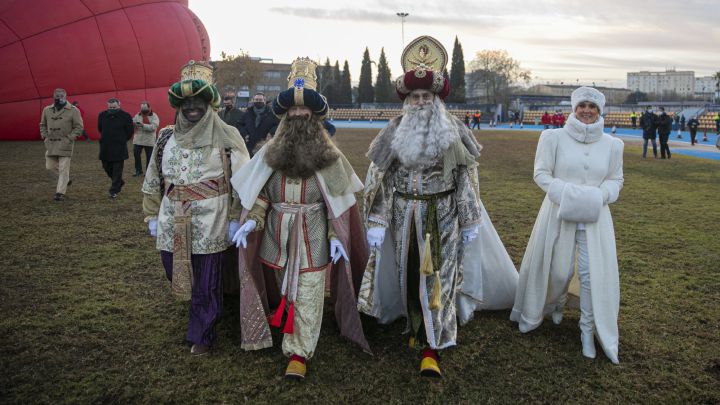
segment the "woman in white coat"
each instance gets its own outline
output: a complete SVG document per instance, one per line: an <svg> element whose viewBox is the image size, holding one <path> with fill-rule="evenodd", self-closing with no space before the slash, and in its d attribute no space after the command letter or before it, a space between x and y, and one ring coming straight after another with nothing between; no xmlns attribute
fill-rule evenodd
<svg viewBox="0 0 720 405"><path fill-rule="evenodd" d="M567 289L574 272L576 259L580 284L580 329L583 355L592 359L596 355L594 336L598 339L607 357L614 363L618 364L618 341L619 281L614 229L608 204L615 202L623 185L623 141L603 133L604 122L601 116L605 102L604 94L593 88L581 86L572 93L571 100L573 111L563 128L546 130L541 133L535 157L534 180L546 194L534 226L521 266L515 300L510 319L519 323L520 332L529 332L541 324L545 315L551 314L555 324L560 323L567 296Z"/></svg>

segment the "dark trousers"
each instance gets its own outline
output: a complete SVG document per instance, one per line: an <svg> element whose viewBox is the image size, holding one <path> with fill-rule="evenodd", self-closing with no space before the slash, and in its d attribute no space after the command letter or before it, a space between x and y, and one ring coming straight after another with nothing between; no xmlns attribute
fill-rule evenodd
<svg viewBox="0 0 720 405"><path fill-rule="evenodd" d="M144 149L146 158L146 162L145 169L149 165L151 156L152 154L153 148L152 146L134 145L133 146L134 161L135 173L139 174L143 172L142 161L142 152Z"/></svg>
<svg viewBox="0 0 720 405"><path fill-rule="evenodd" d="M631 125L634 130L636 127L636 118L634 117L632 118L631 119Z"/></svg>
<svg viewBox="0 0 720 405"><path fill-rule="evenodd" d="M122 175L124 167L124 161L102 161L102 165L104 170L108 176L112 181L109 193L116 194L120 192L124 182L122 179Z"/></svg>
<svg viewBox="0 0 720 405"><path fill-rule="evenodd" d="M697 142L696 140L697 130L693 130L691 129L690 131L691 145L693 145Z"/></svg>
<svg viewBox="0 0 720 405"><path fill-rule="evenodd" d="M212 345L216 338L215 325L221 315L223 290L221 280L224 252L208 254L191 254L192 274L192 287L190 311L186 340L193 344ZM172 281L173 263L173 252L161 251L161 259L168 280Z"/></svg>
<svg viewBox="0 0 720 405"><path fill-rule="evenodd" d="M665 158L667 154L667 158L671 158L671 154L670 151L668 144L669 134L665 134L667 135L659 135L660 145L661 158Z"/></svg>

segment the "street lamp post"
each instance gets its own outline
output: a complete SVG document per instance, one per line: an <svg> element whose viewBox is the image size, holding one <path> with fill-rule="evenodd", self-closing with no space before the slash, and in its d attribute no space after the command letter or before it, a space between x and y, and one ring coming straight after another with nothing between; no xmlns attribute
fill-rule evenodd
<svg viewBox="0 0 720 405"><path fill-rule="evenodd" d="M409 16L409 13L405 12L399 12L395 14L401 18L402 42L403 48L405 47L404 34L404 24L405 18Z"/></svg>

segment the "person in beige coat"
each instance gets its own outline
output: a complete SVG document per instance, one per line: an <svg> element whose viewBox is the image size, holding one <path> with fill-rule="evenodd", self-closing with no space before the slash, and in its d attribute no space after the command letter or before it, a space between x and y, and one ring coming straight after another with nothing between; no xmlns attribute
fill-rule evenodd
<svg viewBox="0 0 720 405"><path fill-rule="evenodd" d="M149 164L153 149L157 136L157 131L160 122L157 114L151 109L150 105L147 101L143 101L140 105L140 111L134 116L133 121L134 132L133 143L134 164L135 170L133 177L137 177L143 174L142 165L142 152L145 151L146 159L146 169Z"/></svg>
<svg viewBox="0 0 720 405"><path fill-rule="evenodd" d="M40 133L46 148L46 168L52 172L57 178L56 192L53 200L60 201L65 199L67 187L71 182L69 177L71 160L75 139L83 134L83 122L79 110L67 101L67 92L63 89L59 88L54 91L54 103L44 108L41 115L40 128Z"/></svg>

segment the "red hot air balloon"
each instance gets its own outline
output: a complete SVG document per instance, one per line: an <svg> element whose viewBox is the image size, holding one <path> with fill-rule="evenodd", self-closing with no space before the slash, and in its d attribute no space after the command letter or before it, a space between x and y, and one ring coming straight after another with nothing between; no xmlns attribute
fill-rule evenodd
<svg viewBox="0 0 720 405"><path fill-rule="evenodd" d="M201 22L188 8L188 0L3 0L0 4L0 106L4 116L0 123L0 140L40 140L39 124L42 107L52 104L53 89L60 87L67 90L69 102L78 101L84 112L85 129L92 138L97 139L97 115L105 109L107 98L115 97L121 101L123 109L134 115L138 111L140 102L148 100L161 119L161 126L172 123L175 111L168 104L167 91L170 85L179 79L180 69L190 60L209 60L210 45L206 30Z"/></svg>

